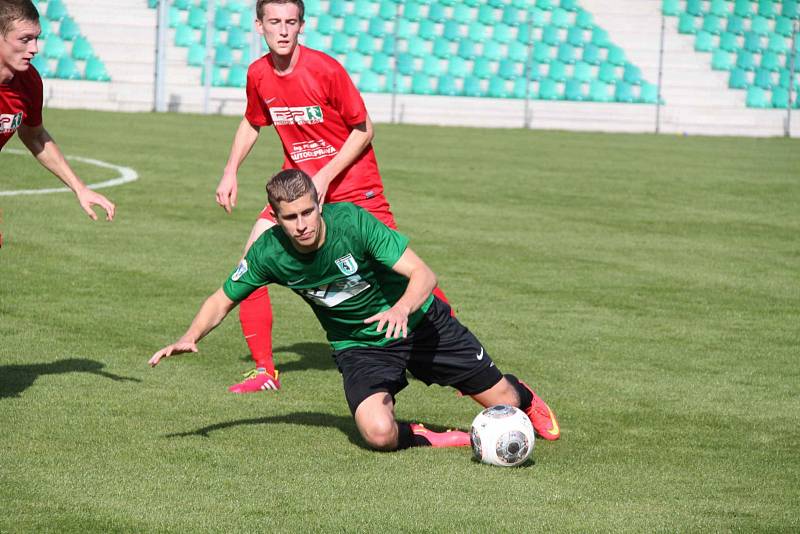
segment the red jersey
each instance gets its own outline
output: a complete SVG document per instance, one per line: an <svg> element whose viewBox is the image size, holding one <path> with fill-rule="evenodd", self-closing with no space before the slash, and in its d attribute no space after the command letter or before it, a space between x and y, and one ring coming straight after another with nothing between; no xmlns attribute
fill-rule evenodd
<svg viewBox="0 0 800 534"><path fill-rule="evenodd" d="M254 127L273 125L282 143L285 157L283 167L303 170L312 177L338 153L355 125L367 121L367 112L363 99L344 68L333 57L298 44L299 58L292 72L284 76L277 76L269 53L250 65L247 77L247 106L245 117ZM325 202L362 202L382 194L383 186L373 149L370 144L357 159L330 183Z"/></svg>
<svg viewBox="0 0 800 534"><path fill-rule="evenodd" d="M25 71L16 73L10 82L0 84L0 150L14 134L19 127L23 124L34 127L42 124L43 84L38 72L32 65Z"/></svg>

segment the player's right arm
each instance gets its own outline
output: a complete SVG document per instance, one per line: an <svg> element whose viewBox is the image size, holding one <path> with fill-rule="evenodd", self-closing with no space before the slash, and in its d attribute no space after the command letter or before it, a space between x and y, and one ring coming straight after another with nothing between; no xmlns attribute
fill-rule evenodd
<svg viewBox="0 0 800 534"><path fill-rule="evenodd" d="M223 321L229 312L235 307L236 303L226 296L221 287L205 301L186 332L178 341L163 348L155 353L148 362L150 366L154 367L164 358L178 354L190 352L198 352L197 343Z"/></svg>
<svg viewBox="0 0 800 534"><path fill-rule="evenodd" d="M228 159L221 179L216 191L216 201L228 214L236 204L238 192L237 174L240 166L245 159L256 142L260 132L260 128L250 123L247 118L243 118L236 132Z"/></svg>

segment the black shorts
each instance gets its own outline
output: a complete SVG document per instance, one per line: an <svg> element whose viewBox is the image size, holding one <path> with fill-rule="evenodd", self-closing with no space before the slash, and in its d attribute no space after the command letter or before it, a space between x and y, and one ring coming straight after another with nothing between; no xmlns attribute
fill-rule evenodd
<svg viewBox="0 0 800 534"><path fill-rule="evenodd" d="M349 407L353 415L360 402L377 392L388 392L393 397L408 385L406 369L415 377L428 385L435 384L454 387L467 396L488 390L502 379L502 375L476 337L450 314L450 307L435 297L433 303L422 320L407 336L382 347L358 347L335 351L333 355L339 370L342 374L345 393Z"/></svg>

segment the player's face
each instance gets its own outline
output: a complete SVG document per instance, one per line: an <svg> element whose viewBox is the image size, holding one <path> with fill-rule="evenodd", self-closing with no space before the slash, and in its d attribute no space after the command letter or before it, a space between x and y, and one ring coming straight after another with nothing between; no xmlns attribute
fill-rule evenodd
<svg viewBox="0 0 800 534"><path fill-rule="evenodd" d="M296 249L302 252L312 252L318 249L324 242L324 227L319 206L310 192L309 193L291 202L280 202L276 213L278 222L289 237Z"/></svg>
<svg viewBox="0 0 800 534"><path fill-rule="evenodd" d="M0 36L0 59L3 68L16 72L25 72L30 66L31 59L38 53L38 40L41 30L39 23L37 22L22 20L18 20L13 22L11 30L4 36Z"/></svg>
<svg viewBox="0 0 800 534"><path fill-rule="evenodd" d="M297 5L290 3L283 4L269 3L264 6L262 19L256 21L256 27L259 33L263 35L272 54L284 57L290 57L296 48L298 41L298 37L305 24L299 20L299 9Z"/></svg>

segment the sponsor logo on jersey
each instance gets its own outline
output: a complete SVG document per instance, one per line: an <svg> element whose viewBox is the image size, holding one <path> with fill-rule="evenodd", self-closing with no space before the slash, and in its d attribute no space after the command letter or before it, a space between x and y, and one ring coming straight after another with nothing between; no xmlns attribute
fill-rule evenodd
<svg viewBox="0 0 800 534"><path fill-rule="evenodd" d="M356 274L313 289L308 289L294 290L318 305L326 307L333 307L355 296L368 289L370 285L367 281L362 279L360 275Z"/></svg>
<svg viewBox="0 0 800 534"><path fill-rule="evenodd" d="M332 146L325 141L321 140L300 142L292 144L292 150L290 154L291 160L297 163L305 161L335 156L337 152L336 148Z"/></svg>
<svg viewBox="0 0 800 534"><path fill-rule="evenodd" d="M349 276L357 272L358 266L351 253L345 256L335 260L336 265L344 275Z"/></svg>
<svg viewBox="0 0 800 534"><path fill-rule="evenodd" d="M320 106L303 106L299 107L273 107L269 109L271 118L275 126L294 124L302 125L303 124L316 124L324 122L323 114Z"/></svg>
<svg viewBox="0 0 800 534"><path fill-rule="evenodd" d="M0 114L0 133L12 133L16 131L22 123L23 117L23 112L19 112L15 114Z"/></svg>
<svg viewBox="0 0 800 534"><path fill-rule="evenodd" d="M234 282L239 280L248 270L248 266L246 260L247 259L242 259L234 273L232 274L231 278Z"/></svg>

